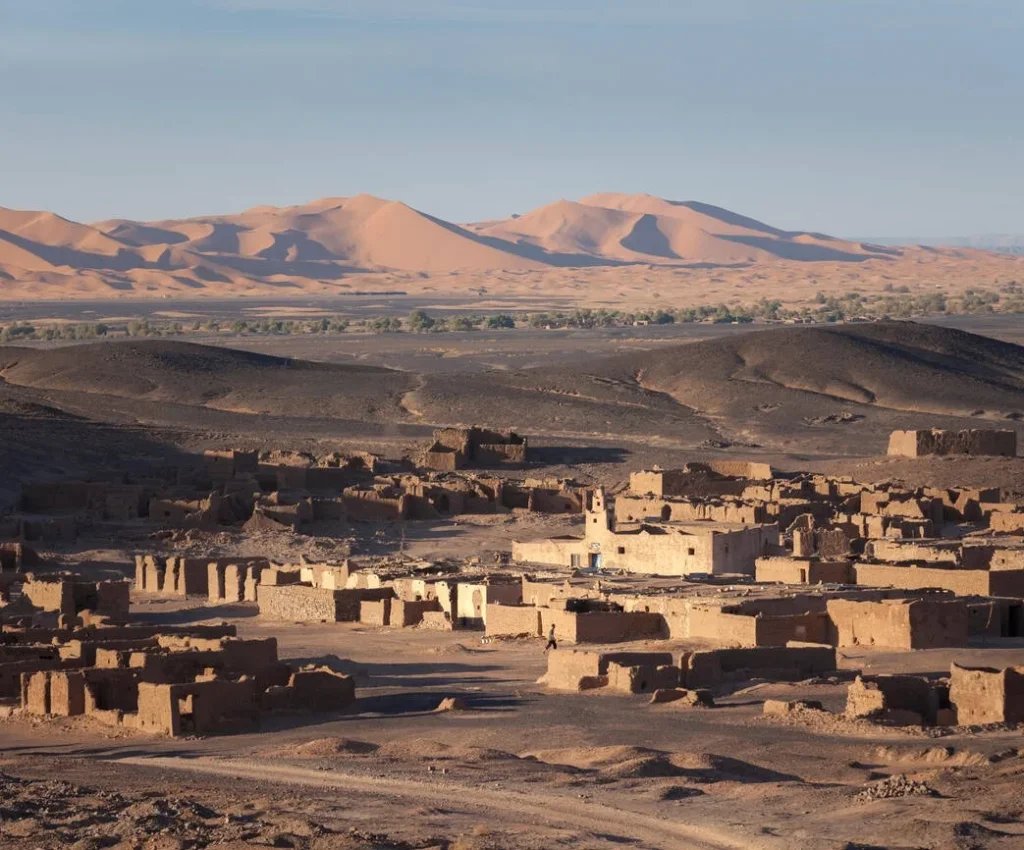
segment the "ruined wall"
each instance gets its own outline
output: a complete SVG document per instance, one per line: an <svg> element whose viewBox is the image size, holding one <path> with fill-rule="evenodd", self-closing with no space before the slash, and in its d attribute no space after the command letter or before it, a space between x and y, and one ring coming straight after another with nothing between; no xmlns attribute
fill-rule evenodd
<svg viewBox="0 0 1024 850"><path fill-rule="evenodd" d="M838 647L865 645L909 650L942 647L960 647L968 645L968 609L962 600L937 599L867 601L829 600L827 604L828 615L832 625L831 642Z"/></svg>
<svg viewBox="0 0 1024 850"><path fill-rule="evenodd" d="M798 681L831 672L836 669L835 648L816 647L777 647L730 649L721 649L693 652L688 659L684 679L686 687L714 687L726 681L762 678L780 681Z"/></svg>
<svg viewBox="0 0 1024 850"><path fill-rule="evenodd" d="M911 457L930 455L987 455L1016 457L1017 446L1016 432L1011 430L988 430L976 429L960 431L948 431L934 429L911 431L892 431L887 454Z"/></svg>
<svg viewBox="0 0 1024 850"><path fill-rule="evenodd" d="M607 652L558 649L548 653L548 669L542 681L552 689L579 690L583 680L596 678L608 675L610 663L615 663L625 666L649 665L654 667L671 665L675 662L671 652Z"/></svg>
<svg viewBox="0 0 1024 850"><path fill-rule="evenodd" d="M41 576L37 578L33 577L22 585L22 593L32 606L43 611L58 612L67 615L73 615L75 611L73 582L69 579L53 579Z"/></svg>
<svg viewBox="0 0 1024 850"><path fill-rule="evenodd" d="M395 497L381 495L375 491L350 488L343 494L342 499L349 519L359 521L395 521L408 519L410 508L410 497L403 494Z"/></svg>
<svg viewBox="0 0 1024 850"><path fill-rule="evenodd" d="M746 503L735 500L695 501L631 495L616 496L614 508L616 522L621 523L653 519L662 521L693 522L705 521L753 524L769 522L772 518L767 505Z"/></svg>
<svg viewBox="0 0 1024 850"><path fill-rule="evenodd" d="M981 725L995 723L1024 723L1024 667L1011 667L1000 670L988 668L969 668L954 663L951 668L949 700L956 712L957 724L962 725Z"/></svg>
<svg viewBox="0 0 1024 850"><path fill-rule="evenodd" d="M425 613L436 611L440 611L440 605L436 599L420 600L411 600L391 599L390 623L391 627L409 627L419 625L422 621Z"/></svg>
<svg viewBox="0 0 1024 850"><path fill-rule="evenodd" d="M292 585L278 586L261 584L258 591L258 599L260 615L269 618L302 622L338 622L338 595L344 591L308 587L304 585Z"/></svg>

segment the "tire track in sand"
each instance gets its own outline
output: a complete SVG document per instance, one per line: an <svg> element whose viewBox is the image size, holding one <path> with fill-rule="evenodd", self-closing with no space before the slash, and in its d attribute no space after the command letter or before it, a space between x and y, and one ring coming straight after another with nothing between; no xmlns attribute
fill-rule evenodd
<svg viewBox="0 0 1024 850"><path fill-rule="evenodd" d="M429 805L487 814L493 820L511 820L515 823L541 822L551 826L575 828L584 832L608 837L613 841L625 839L666 850L750 850L751 842L730 837L715 830L672 821L595 802L583 802L554 793L532 794L509 789L491 790L454 783L368 776L274 764L271 770L267 764L250 761L173 757L129 757L117 759L116 763L148 768L167 769L204 775L258 780L264 782L339 790L382 797L393 797ZM766 837L759 836L757 847L784 849L782 845L763 844Z"/></svg>

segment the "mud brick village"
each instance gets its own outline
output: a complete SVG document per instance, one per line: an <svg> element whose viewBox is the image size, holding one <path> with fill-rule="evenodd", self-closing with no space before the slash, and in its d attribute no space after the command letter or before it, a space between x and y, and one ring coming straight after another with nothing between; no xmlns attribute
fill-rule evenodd
<svg viewBox="0 0 1024 850"><path fill-rule="evenodd" d="M853 413L804 423L806 438L866 443L854 457L772 452L736 439L689 447L553 440L549 431L481 425L410 429L388 440L298 441L275 421L280 438L206 435L204 446L142 451L130 426L117 426L118 450L70 469L52 458L31 457L5 485L0 528L0 736L11 760L0 765L0 835L24 846L82 846L82 799L105 817L88 828L92 847L175 848L249 846L400 848L610 847L626 839L638 847L887 847L896 827L918 817L927 847L1011 847L1024 830L985 819L984 811L1013 812L1024 772L1024 500L1017 483L1017 419L972 422L924 413L884 422L921 425L869 433ZM961 823L984 824L1010 842L943 844ZM80 421L42 417L32 427L76 434ZM226 355L182 345L173 363ZM96 348L137 357L140 347L106 343ZM632 391L662 417L658 392ZM569 396L558 416L594 402ZM792 819L800 814L807 835L793 839ZM293 385L315 368L288 370ZM425 404L413 389L401 404ZM403 802L417 814L395 819Z"/></svg>

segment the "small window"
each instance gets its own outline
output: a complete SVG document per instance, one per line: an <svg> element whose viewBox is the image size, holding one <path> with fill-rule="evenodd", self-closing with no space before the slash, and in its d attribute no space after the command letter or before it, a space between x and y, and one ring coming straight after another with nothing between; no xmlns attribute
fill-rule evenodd
<svg viewBox="0 0 1024 850"><path fill-rule="evenodd" d="M624 546L621 546L617 547L617 554L624 555L626 550Z"/></svg>
<svg viewBox="0 0 1024 850"><path fill-rule="evenodd" d="M691 547L687 549L687 555L691 557L695 556L695 549Z"/></svg>
<svg viewBox="0 0 1024 850"><path fill-rule="evenodd" d="M570 566L574 568L579 568L581 565L581 554L570 554Z"/></svg>

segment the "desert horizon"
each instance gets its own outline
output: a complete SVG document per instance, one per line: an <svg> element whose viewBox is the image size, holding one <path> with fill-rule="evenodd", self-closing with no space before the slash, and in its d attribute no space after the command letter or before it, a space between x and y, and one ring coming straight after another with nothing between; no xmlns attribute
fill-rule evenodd
<svg viewBox="0 0 1024 850"><path fill-rule="evenodd" d="M1019 0L868 3L743 0L514 0L37 0L0 9L0 551L0 850L1022 850L1024 837L1024 174L1021 166L1024 6Z"/></svg>
<svg viewBox="0 0 1024 850"><path fill-rule="evenodd" d="M525 301L553 293L601 307L689 306L699 302L748 303L763 298L781 298L786 304L805 303L821 292L829 296L899 290L955 296L968 290L997 288L1022 276L1024 258L971 248L897 247L855 243L808 231L786 231L706 203L669 201L652 196L602 193L574 201L559 201L508 219L457 225L399 203L362 194L348 199L326 198L299 206L250 208L242 213L147 222L114 219L90 224L75 223L54 213L0 209L0 299L10 301L119 298L336 296L377 291L420 296L469 294Z"/></svg>

